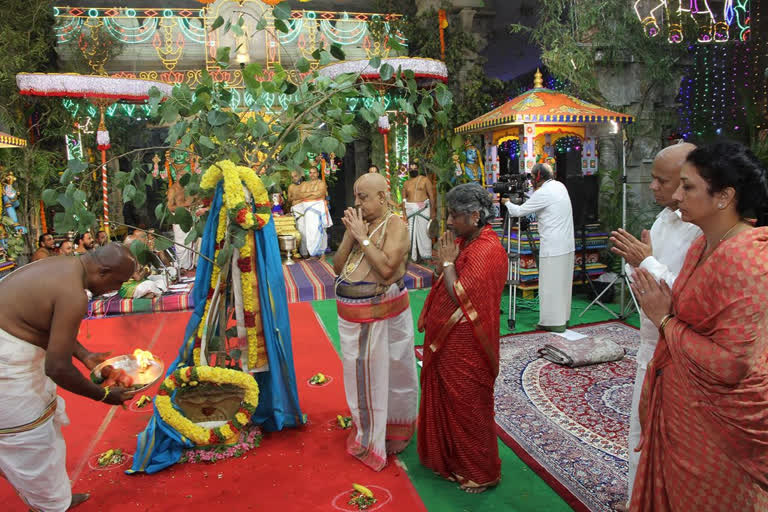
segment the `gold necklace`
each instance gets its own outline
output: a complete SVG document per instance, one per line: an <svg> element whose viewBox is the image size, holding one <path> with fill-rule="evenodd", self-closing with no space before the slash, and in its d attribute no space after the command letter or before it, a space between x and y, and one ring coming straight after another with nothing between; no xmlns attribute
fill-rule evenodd
<svg viewBox="0 0 768 512"><path fill-rule="evenodd" d="M741 219L735 223L718 241L711 249L707 248L700 258L699 263L700 263L710 255L711 255L721 242L725 240L732 231L743 222Z"/></svg>
<svg viewBox="0 0 768 512"><path fill-rule="evenodd" d="M362 262L365 254L359 244L350 253L347 259L342 278L346 279L348 277L356 270ZM369 239L381 229L386 224L393 213L389 211L389 214L379 223L375 229L368 234ZM358 253L359 251L359 257L356 263L349 262L351 258Z"/></svg>
<svg viewBox="0 0 768 512"><path fill-rule="evenodd" d="M731 232L735 228L742 223L742 220L739 220L724 234L718 242L718 244L724 240Z"/></svg>

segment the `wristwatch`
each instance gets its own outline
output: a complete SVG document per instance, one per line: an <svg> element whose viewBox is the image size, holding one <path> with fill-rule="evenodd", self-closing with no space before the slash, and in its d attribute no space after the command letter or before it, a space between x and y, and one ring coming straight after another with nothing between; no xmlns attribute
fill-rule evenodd
<svg viewBox="0 0 768 512"><path fill-rule="evenodd" d="M370 241L369 239L364 239L361 243L363 247L365 247L369 246L371 242Z"/></svg>
<svg viewBox="0 0 768 512"><path fill-rule="evenodd" d="M455 264L452 262L446 261L442 263L443 268L446 268L450 266L452 266Z"/></svg>

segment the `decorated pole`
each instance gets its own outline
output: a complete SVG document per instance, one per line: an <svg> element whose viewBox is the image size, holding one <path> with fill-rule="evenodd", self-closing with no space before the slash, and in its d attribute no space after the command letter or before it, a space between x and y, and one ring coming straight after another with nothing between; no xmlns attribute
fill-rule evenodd
<svg viewBox="0 0 768 512"><path fill-rule="evenodd" d="M388 144L388 134L390 130L390 125L388 116L386 114L379 117L378 121L379 131L383 136L385 168L385 173L387 185L387 191L391 196L391 177L389 161Z"/></svg>
<svg viewBox="0 0 768 512"><path fill-rule="evenodd" d="M104 230L110 235L108 204L108 191L106 157L106 150L110 148L110 141L104 118L106 107L116 102L141 103L149 101L151 88L157 88L163 96L170 96L173 86L162 82L129 78L117 78L106 76L84 75L68 73L20 73L15 76L21 95L72 98L87 98L99 107L100 119L97 135L97 148L101 151L102 163L103 213Z"/></svg>
<svg viewBox="0 0 768 512"><path fill-rule="evenodd" d="M103 228L109 238L110 236L109 210L108 201L108 175L106 163L106 151L111 147L109 135L105 123L105 103L102 101L98 101L100 116L100 120L97 132L97 149L101 151L102 169L102 181L103 203Z"/></svg>
<svg viewBox="0 0 768 512"><path fill-rule="evenodd" d="M45 207L44 203L41 198L39 202L41 222L41 233L44 234L48 232L47 222L45 212Z"/></svg>
<svg viewBox="0 0 768 512"><path fill-rule="evenodd" d="M446 48L445 43L445 30L448 26L447 14L445 9L440 9L438 12L439 29L439 33L441 52L441 60L445 61L446 56L445 55Z"/></svg>

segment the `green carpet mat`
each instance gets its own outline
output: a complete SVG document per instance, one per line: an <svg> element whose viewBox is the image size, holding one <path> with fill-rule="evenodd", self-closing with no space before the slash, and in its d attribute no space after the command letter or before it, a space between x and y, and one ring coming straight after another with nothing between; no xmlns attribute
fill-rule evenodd
<svg viewBox="0 0 768 512"><path fill-rule="evenodd" d="M570 507L508 447L499 440L499 451L502 464L502 480L498 487L478 495L470 495L458 489L457 485L438 477L419 463L416 445L413 441L399 457L407 469L407 473L428 510L439 512L483 512L488 511L529 512L545 511L549 512L570 511ZM340 352L336 304L335 300L313 301L312 306L321 320L336 351ZM612 316L598 306L594 306L580 317L579 316L590 301L583 296L575 295L572 303L571 326L613 320ZM518 301L515 333L533 331L538 321L538 305L536 300ZM416 331L415 326L429 290L414 290L409 293L413 315L416 345L423 345L424 335ZM502 302L501 336L511 334L507 326L508 297L505 292ZM639 316L635 313L626 320L628 324L639 327ZM614 312L620 308L615 304L605 304Z"/></svg>

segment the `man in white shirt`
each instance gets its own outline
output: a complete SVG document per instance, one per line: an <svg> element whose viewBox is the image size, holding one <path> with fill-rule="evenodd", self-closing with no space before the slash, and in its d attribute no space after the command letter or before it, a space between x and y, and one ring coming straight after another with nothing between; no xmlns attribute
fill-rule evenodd
<svg viewBox="0 0 768 512"><path fill-rule="evenodd" d="M627 263L627 272L630 276L636 267L646 268L658 281L664 280L671 288L682 267L688 250L693 241L701 235L701 230L697 226L682 221L676 202L671 198L680 184L680 170L687 156L696 147L689 143L680 143L666 148L659 152L653 161L651 189L657 203L665 208L657 217L650 231L644 230L641 236L642 240L638 240L623 229L612 232L611 242L615 245L610 250L623 257ZM630 415L629 450L629 488L628 492L630 497L640 456L634 449L639 444L641 433L638 406L647 366L652 358L659 336L658 330L641 310L640 315L640 334L641 342L636 357L637 369ZM616 510L628 510L620 505Z"/></svg>
<svg viewBox="0 0 768 512"><path fill-rule="evenodd" d="M539 293L540 313L539 328L555 332L564 332L570 317L575 247L573 217L571 201L566 187L554 179L554 170L547 164L536 164L532 169L533 186L535 190L531 197L520 206L508 200L502 199L512 217L520 217L536 213L540 238L540 246L538 267L539 271Z"/></svg>

